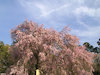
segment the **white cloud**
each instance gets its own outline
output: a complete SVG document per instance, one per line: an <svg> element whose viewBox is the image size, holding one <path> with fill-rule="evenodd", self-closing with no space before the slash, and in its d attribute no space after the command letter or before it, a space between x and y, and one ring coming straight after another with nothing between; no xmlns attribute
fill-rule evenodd
<svg viewBox="0 0 100 75"><path fill-rule="evenodd" d="M70 13L69 14L74 10L72 9L77 7L77 5L79 5L84 4L84 0L73 0L75 1L69 0L53 0L49 1L43 0L43 2L38 1L34 0L36 1L28 0L18 0L19 2L25 9L27 11L30 13L30 11L32 16L33 15L35 14L33 13L32 12L34 12L36 10L38 13L38 11L42 13L40 14L38 14L38 16L44 17L49 16L53 13L59 13L57 12L62 13L63 12L66 16L66 13ZM37 16L37 12L36 14Z"/></svg>
<svg viewBox="0 0 100 75"><path fill-rule="evenodd" d="M42 4L38 3L36 3L35 6L40 9L40 11L42 15L46 15L47 13L46 7Z"/></svg>
<svg viewBox="0 0 100 75"><path fill-rule="evenodd" d="M18 0L23 7L27 10L29 11L27 12L34 12L30 15L33 15L35 10L38 9L36 10L40 12L40 14L38 14L38 18L39 17L44 17L49 16L53 13L57 13L58 12L63 11L63 9L67 9L70 5L66 3L67 4L64 3L60 5L54 4L48 5L47 6L48 2L44 3L41 3L37 1L33 1L27 0L28 1L24 0ZM35 13L36 14L37 16L37 13ZM46 3L47 3L47 4L46 5ZM34 7L35 7L35 8L34 9Z"/></svg>
<svg viewBox="0 0 100 75"><path fill-rule="evenodd" d="M100 32L100 26L96 26L98 27L89 27L91 28L83 31L79 30L74 30L73 28L72 32L75 33L80 37L88 37L86 38L90 37L93 38L99 36Z"/></svg>
<svg viewBox="0 0 100 75"><path fill-rule="evenodd" d="M88 42L93 45L96 46L98 45L96 43L97 41L100 37L100 26L91 27L90 25L90 28L82 31L82 30L73 29L71 32L73 32L71 33L78 36L79 39L80 37L80 43L83 44L84 42Z"/></svg>
<svg viewBox="0 0 100 75"><path fill-rule="evenodd" d="M100 17L100 13L99 15L100 11L100 8L91 8L85 5L85 2L89 2L85 0L61 0L63 1L59 0L57 0L51 1L53 0L49 1L43 0L43 2L37 1L39 0L33 0L35 1L31 0L18 0L21 5L25 8L27 12L31 13L31 15L34 15L34 11L37 12L35 11L39 12L38 16L40 16L44 17L49 16L53 13L56 13L61 12L62 13L62 11L66 9L67 10L63 12L63 13L68 12L69 14L72 13L76 15L86 15L94 17ZM95 3L96 4L98 0L96 0ZM35 13L36 15L38 14L36 13ZM57 4L58 3L60 4Z"/></svg>
<svg viewBox="0 0 100 75"><path fill-rule="evenodd" d="M91 1L89 0L48 0L50 1L45 0L41 1L42 0L18 0L21 5L23 6L26 11L27 13L28 11L28 15L32 17L33 19L38 21L41 20L41 22L45 22L45 24L52 24L51 26L56 24L60 24L58 27L58 25L53 27L61 28L61 23L63 22L63 26L65 24L66 26L68 21L70 23L74 24L72 23L78 23L74 25L73 28L76 26L78 26L82 28L83 27L84 29L82 30L79 28L76 29L78 30L72 29L72 33L74 33L78 36L88 38L86 39L93 40L95 38L100 37L99 35L100 33L100 23L97 25L94 24L93 27L89 24L91 24L91 21L95 21L93 20L89 21L87 24L83 19L85 19L83 18L88 16L94 19L95 18L97 19L97 23L99 21L100 17L100 4L97 9L96 3L97 5L99 0L94 1L95 0L90 0L92 1L94 2L89 2ZM96 6L96 8L94 7L90 7L90 5L92 5ZM95 4L90 4L92 3L95 2L93 3ZM83 38L81 41L84 40ZM58 19L59 17L59 21ZM86 19L88 20L88 18ZM95 40L97 40L96 38Z"/></svg>
<svg viewBox="0 0 100 75"><path fill-rule="evenodd" d="M94 16L95 12L95 10L94 9L83 6L82 6L78 8L76 8L74 12L78 15L79 15L86 14L84 15Z"/></svg>
<svg viewBox="0 0 100 75"><path fill-rule="evenodd" d="M76 15L87 15L93 17L99 17L100 19L100 13L99 15L100 11L100 8L90 8L85 6L81 6L81 7L75 9L74 12Z"/></svg>
<svg viewBox="0 0 100 75"><path fill-rule="evenodd" d="M40 17L43 16L45 17L53 13L61 11L65 8L66 8L70 5L67 4L65 4L63 5L58 7L51 10L49 10L47 11L46 7L44 5L40 4L36 4L36 5L40 10L41 14Z"/></svg>
<svg viewBox="0 0 100 75"><path fill-rule="evenodd" d="M88 29L90 28L89 25L88 26L85 22L81 21L81 17L79 17L78 16L77 21L79 24L80 25Z"/></svg>
<svg viewBox="0 0 100 75"><path fill-rule="evenodd" d="M98 8L95 13L97 17L100 17L100 8Z"/></svg>

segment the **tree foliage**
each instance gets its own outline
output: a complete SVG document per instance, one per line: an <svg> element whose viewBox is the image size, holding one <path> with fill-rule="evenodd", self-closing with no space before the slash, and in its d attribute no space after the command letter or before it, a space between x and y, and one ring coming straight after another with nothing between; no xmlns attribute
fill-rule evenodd
<svg viewBox="0 0 100 75"><path fill-rule="evenodd" d="M97 43L100 49L100 37L98 41L97 42Z"/></svg>
<svg viewBox="0 0 100 75"><path fill-rule="evenodd" d="M0 43L0 73L4 73L7 69L12 63L10 59L11 59L10 56L9 52L8 51L8 50L10 46L7 44L5 45L1 40Z"/></svg>
<svg viewBox="0 0 100 75"><path fill-rule="evenodd" d="M96 53L100 53L100 48L98 47L94 47L90 44L87 42L86 41L83 45L85 46L87 51ZM99 47L99 40L97 43Z"/></svg>
<svg viewBox="0 0 100 75"><path fill-rule="evenodd" d="M100 75L100 39L97 41L98 47L94 47L90 44L87 42L86 42L83 44L86 48L87 51L96 53L96 55L93 59L94 63L93 61L94 73L94 75Z"/></svg>
<svg viewBox="0 0 100 75"><path fill-rule="evenodd" d="M11 30L11 34L13 41L15 41L14 45L13 43L13 47L18 53L18 59L16 64L12 66L11 71L10 70L9 74L24 75L33 75L35 74L35 70L38 69L41 71L41 75L92 75L93 68L92 65L92 60L93 54L92 54L84 49L86 48L82 46L78 46L79 42L77 37L72 35L68 33L68 27L65 27L61 32L57 32L57 31L51 29L43 28L43 25L38 25L38 24L33 22L25 21L24 23L19 25L15 28Z"/></svg>
<svg viewBox="0 0 100 75"><path fill-rule="evenodd" d="M100 75L100 54L97 54L94 58L94 65L93 63L94 71L94 75Z"/></svg>

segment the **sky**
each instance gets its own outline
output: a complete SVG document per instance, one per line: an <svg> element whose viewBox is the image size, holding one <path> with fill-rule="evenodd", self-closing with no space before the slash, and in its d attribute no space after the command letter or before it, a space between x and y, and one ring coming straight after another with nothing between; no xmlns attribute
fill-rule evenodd
<svg viewBox="0 0 100 75"><path fill-rule="evenodd" d="M80 40L80 44L83 44L84 42L88 42L93 45L96 46L98 45L96 43L100 37L100 0L0 0L0 40L7 44L11 44L12 42L12 40L10 34L10 30L18 25L22 23L27 19L37 23L39 24L43 24L48 28L52 28L58 31L59 31L66 26L66 25L70 27L71 29L70 33L73 35L76 35Z"/></svg>

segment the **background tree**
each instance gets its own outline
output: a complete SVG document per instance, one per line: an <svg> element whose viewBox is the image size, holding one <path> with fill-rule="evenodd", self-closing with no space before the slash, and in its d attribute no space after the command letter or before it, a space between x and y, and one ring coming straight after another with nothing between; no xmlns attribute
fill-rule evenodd
<svg viewBox="0 0 100 75"><path fill-rule="evenodd" d="M97 41L98 47L94 47L87 42L86 42L83 44L86 48L86 50L92 52L96 53L96 55L93 60L94 62L93 63L94 71L94 75L100 75L100 39Z"/></svg>
<svg viewBox="0 0 100 75"><path fill-rule="evenodd" d="M98 41L97 42L97 43L100 49L100 37Z"/></svg>
<svg viewBox="0 0 100 75"><path fill-rule="evenodd" d="M87 51L93 52L94 47L87 42L86 41L83 45L85 46ZM95 52L97 52L96 50Z"/></svg>
<svg viewBox="0 0 100 75"><path fill-rule="evenodd" d="M94 71L94 75L100 75L100 54L97 54L94 58L94 65L93 63Z"/></svg>
<svg viewBox="0 0 100 75"><path fill-rule="evenodd" d="M8 69L11 64L12 64L11 60L10 56L11 57L8 51L8 50L10 46L7 44L5 45L1 40L0 43L0 73L4 73L7 69L7 67Z"/></svg>
<svg viewBox="0 0 100 75"><path fill-rule="evenodd" d="M92 60L93 54L89 52L87 52L83 46L78 46L79 44L78 38L75 36L70 35L68 32L68 27L66 27L60 32L55 31L55 30L43 28L43 25L39 25L36 23L25 21L24 23L19 25L15 28L11 30L11 35L14 42L15 40L15 43L13 45L14 50L18 51L18 59L16 64L12 66L11 71L10 70L9 74L24 75L31 75L35 74L35 70L38 69L41 71L41 75L92 75L93 68L92 65Z"/></svg>
<svg viewBox="0 0 100 75"><path fill-rule="evenodd" d="M86 41L83 45L85 46L87 51L96 53L100 53L100 48L98 47L94 47L90 44L87 42ZM99 40L97 43L99 47Z"/></svg>

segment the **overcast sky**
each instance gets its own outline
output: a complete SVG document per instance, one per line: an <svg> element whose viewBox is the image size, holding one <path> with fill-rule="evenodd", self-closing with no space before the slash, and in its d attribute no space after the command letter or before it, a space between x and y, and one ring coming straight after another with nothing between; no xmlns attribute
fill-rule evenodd
<svg viewBox="0 0 100 75"><path fill-rule="evenodd" d="M12 44L10 43L12 43L10 35L10 29L11 29L24 22L25 20L26 19L34 21L32 22L37 22L39 24L43 24L46 26L44 27L53 28L57 30L57 31L61 30L64 26L68 25L71 29L71 34L76 35L80 40L80 44L85 43L83 42L88 42L95 46L97 41L100 37L100 0L0 0L0 40L5 42L4 43Z"/></svg>

